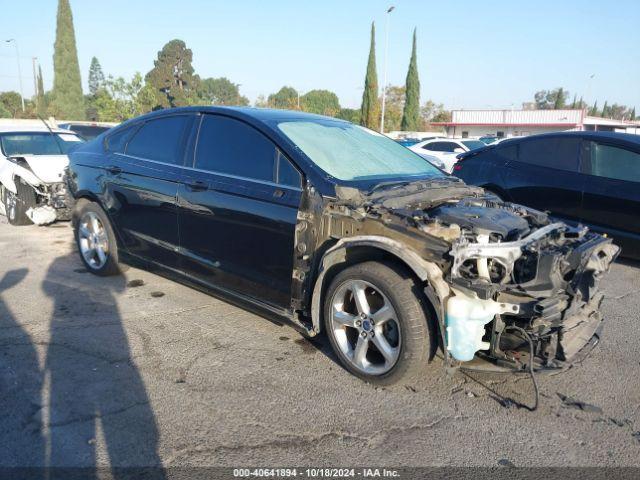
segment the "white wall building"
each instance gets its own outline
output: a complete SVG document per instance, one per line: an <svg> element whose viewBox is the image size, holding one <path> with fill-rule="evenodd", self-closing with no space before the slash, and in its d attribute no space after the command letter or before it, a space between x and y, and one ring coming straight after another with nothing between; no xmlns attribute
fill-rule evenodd
<svg viewBox="0 0 640 480"><path fill-rule="evenodd" d="M452 121L433 124L444 127L449 137L480 137L486 135L501 137L525 136L535 134L572 130L582 131L587 130L610 131L633 133L640 133L640 122L622 121L604 118L587 116L585 110L456 110L452 111Z"/></svg>

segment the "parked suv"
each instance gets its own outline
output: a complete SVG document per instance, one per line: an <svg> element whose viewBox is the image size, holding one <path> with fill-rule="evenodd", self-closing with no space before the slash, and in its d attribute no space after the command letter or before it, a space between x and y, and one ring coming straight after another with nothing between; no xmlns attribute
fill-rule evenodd
<svg viewBox="0 0 640 480"><path fill-rule="evenodd" d="M494 146L460 155L453 172L467 183L487 188L505 199L550 212L554 216L575 224L584 224L596 231L608 234L622 247L622 255L633 258L640 259L640 135L603 132L564 132L531 136L519 139L509 139Z"/></svg>
<svg viewBox="0 0 640 480"><path fill-rule="evenodd" d="M129 121L75 151L69 160L69 188L76 200L73 223L79 254L87 269L98 275L117 274L123 261L149 267L216 294L285 318L307 337L326 332L338 358L349 371L372 383L410 382L420 376L440 345L447 366L478 362L498 369L557 368L579 357L585 346L594 344L602 318L598 308L603 297L597 285L619 250L607 238L551 220L543 213L507 202L445 174L388 137L345 121L298 112L246 108L190 107L152 113ZM529 348L535 348L535 358L528 357Z"/></svg>

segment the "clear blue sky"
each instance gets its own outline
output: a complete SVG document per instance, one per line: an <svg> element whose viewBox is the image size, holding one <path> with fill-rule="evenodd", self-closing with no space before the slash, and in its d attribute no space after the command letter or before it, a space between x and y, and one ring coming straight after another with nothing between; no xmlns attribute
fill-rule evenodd
<svg viewBox="0 0 640 480"><path fill-rule="evenodd" d="M640 107L640 0L539 0L526 2L506 0L411 1L407 0L235 1L195 0L71 0L82 76L85 88L91 56L99 58L105 73L129 78L137 71L145 74L152 66L158 50L169 40L180 37L193 51L195 71L203 77L225 76L241 85L241 92L253 101L259 94L268 95L286 84L303 92L320 87L337 92L343 106L356 107L360 105L369 45L370 21L376 21L379 83L383 83L385 11L390 4L396 7L390 18L388 84L404 84L408 64L413 26L418 28L418 65L422 89L421 100L429 98L451 108L507 108L531 100L535 90L562 86L591 102L597 98L601 107L605 100ZM0 0L2 15L1 39L16 38L20 49L25 95L32 95L31 56L40 58L46 89L51 86L56 0ZM0 43L0 90L17 90L17 76L13 45ZM588 86L590 73L596 76Z"/></svg>

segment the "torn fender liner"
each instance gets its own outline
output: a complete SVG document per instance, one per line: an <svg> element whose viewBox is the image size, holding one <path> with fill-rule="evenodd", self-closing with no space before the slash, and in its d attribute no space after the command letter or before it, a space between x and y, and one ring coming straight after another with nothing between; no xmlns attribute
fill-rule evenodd
<svg viewBox="0 0 640 480"><path fill-rule="evenodd" d="M35 224L40 225L45 225L50 224L56 221L57 217L56 211L53 207L49 206L40 206L42 207L31 208L27 210L26 214L29 219Z"/></svg>

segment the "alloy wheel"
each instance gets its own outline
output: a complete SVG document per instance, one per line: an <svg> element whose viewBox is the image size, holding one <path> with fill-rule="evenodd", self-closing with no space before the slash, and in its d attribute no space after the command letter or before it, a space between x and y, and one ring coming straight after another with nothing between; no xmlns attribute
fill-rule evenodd
<svg viewBox="0 0 640 480"><path fill-rule="evenodd" d="M93 269L98 270L106 264L109 252L108 236L104 226L98 216L93 212L87 212L82 217L78 226L78 242L81 253L87 264Z"/></svg>
<svg viewBox="0 0 640 480"><path fill-rule="evenodd" d="M374 284L361 280L347 280L337 288L331 300L331 322L334 338L341 352L353 367L368 375L382 375L391 370L399 358L401 346L401 334L396 312L388 298Z"/></svg>

